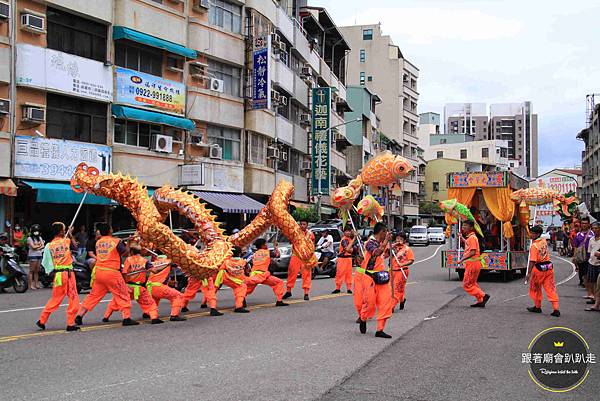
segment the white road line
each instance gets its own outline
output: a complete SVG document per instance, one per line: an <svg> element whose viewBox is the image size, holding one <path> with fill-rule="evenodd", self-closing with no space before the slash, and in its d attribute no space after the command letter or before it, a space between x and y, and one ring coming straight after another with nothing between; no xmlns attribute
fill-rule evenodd
<svg viewBox="0 0 600 401"><path fill-rule="evenodd" d="M443 245L439 245L435 251L432 255L422 260L416 261L413 264L413 265L427 261L435 257L440 249L441 249Z"/></svg>
<svg viewBox="0 0 600 401"><path fill-rule="evenodd" d="M40 310L44 308L44 306L38 306L40 307L21 308L17 309L5 310L0 310L0 314L4 313L17 312L35 310ZM103 300L99 302L101 303L110 302L110 299L106 300ZM68 305L68 303L63 304L59 305L59 307L63 307Z"/></svg>

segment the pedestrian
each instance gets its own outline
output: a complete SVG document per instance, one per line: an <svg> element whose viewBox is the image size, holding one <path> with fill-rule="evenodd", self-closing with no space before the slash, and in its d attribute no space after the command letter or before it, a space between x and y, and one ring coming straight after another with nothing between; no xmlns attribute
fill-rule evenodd
<svg viewBox="0 0 600 401"><path fill-rule="evenodd" d="M284 282L280 279L272 275L269 271L271 257L278 258L280 254L277 241L274 242L274 248L271 252L268 247L267 241L263 238L259 238L254 243L256 250L252 257L252 269L249 276L245 281L247 288L246 296L250 295L255 289L257 285L262 284L271 287L276 297L276 302L275 306L287 306L290 305L282 301L284 293Z"/></svg>
<svg viewBox="0 0 600 401"><path fill-rule="evenodd" d="M302 288L304 291L304 300L308 301L312 282L312 271L314 267L306 265L298 256L292 246L292 255L289 262L287 279L286 284L287 290L282 299L286 299L292 296L292 290L294 287L299 272L301 272L302 282ZM308 221L305 219L300 219L299 224L302 234L312 243L314 243L315 238L313 233L308 230Z"/></svg>
<svg viewBox="0 0 600 401"><path fill-rule="evenodd" d="M354 245L356 240L356 237L350 227L346 226L344 230L344 235L340 242L340 246L337 258L335 282L336 289L331 293L335 294L340 292L343 283L345 282L347 291L348 294L352 294L352 278L353 258L355 251Z"/></svg>
<svg viewBox="0 0 600 401"><path fill-rule="evenodd" d="M73 272L73 259L71 249L76 249L76 242L72 234L72 226L67 232L64 224L61 222L56 222L51 225L51 230L53 237L52 241L45 247L43 261L43 265L47 274L54 274L53 287L51 297L46 304L36 324L40 329L45 330L49 316L59 308L65 296L68 296L68 306L66 312L66 318L67 322L66 331L76 331L80 329L75 324L75 320L79 304L75 275Z"/></svg>
<svg viewBox="0 0 600 401"><path fill-rule="evenodd" d="M78 244L77 253L77 258L80 258L83 254L85 257L86 253L86 245L88 241L88 234L87 234L85 225L81 225L79 228L78 232L75 234L75 238Z"/></svg>
<svg viewBox="0 0 600 401"><path fill-rule="evenodd" d="M596 311L600 312L600 222L593 222L591 228L595 237L590 239L588 249L590 256L588 268L588 279L595 284L595 295L594 305L591 307L584 310L589 311Z"/></svg>
<svg viewBox="0 0 600 401"><path fill-rule="evenodd" d="M556 251L560 254L558 255L564 256L564 243L565 233L562 227L558 227L556 231Z"/></svg>
<svg viewBox="0 0 600 401"><path fill-rule="evenodd" d="M42 288L39 279L39 274L45 243L40 232L40 226L37 224L32 225L30 234L27 239L28 252L29 270L28 276L29 284L29 288L33 289L33 290Z"/></svg>
<svg viewBox="0 0 600 401"><path fill-rule="evenodd" d="M462 223L462 234L465 239L465 249L462 257L458 264L465 264L465 270L463 280L463 288L468 294L476 298L477 302L470 307L484 308L490 298L489 294L484 293L478 285L477 281L482 265L483 260L480 251L479 242L476 234L474 230L474 223L468 220Z"/></svg>
<svg viewBox="0 0 600 401"><path fill-rule="evenodd" d="M584 217L580 219L580 229L573 241L574 255L574 261L577 267L581 286L582 283L586 290L587 294L584 298L589 299L594 299L594 289L591 283L587 282L587 273L588 261L590 257L588 250L589 241L594 235L590 228L590 221L589 217Z"/></svg>
<svg viewBox="0 0 600 401"><path fill-rule="evenodd" d="M118 309L120 310L123 318L122 323L123 326L131 326L140 324L130 318L131 301L128 288L121 274L121 257L127 253L127 247L124 242L119 239L112 236L112 227L106 223L99 223L98 226L101 236L96 243L96 255L97 259L92 280L93 281L91 291L82 302L76 318L76 323L82 326L82 320L86 313L94 308L103 298L110 291Z"/></svg>
<svg viewBox="0 0 600 401"><path fill-rule="evenodd" d="M556 288L553 267L550 258L547 241L541 237L543 230L542 226L537 225L530 229L530 236L532 243L529 252L529 262L527 279L529 283L529 295L535 305L526 309L533 313L541 313L542 295L542 287L546 293L546 298L551 302L553 309L552 316L560 317L559 306L559 300Z"/></svg>
<svg viewBox="0 0 600 401"><path fill-rule="evenodd" d="M553 251L556 251L557 249L557 231L556 227L553 227L552 226L550 235Z"/></svg>
<svg viewBox="0 0 600 401"><path fill-rule="evenodd" d="M386 321L391 317L393 302L391 294L391 287L389 283L389 272L387 276L387 281L383 280L379 280L379 273L386 271L384 259L387 255L386 253L391 237L386 226L381 222L377 222L374 227L372 236L368 240L365 245L365 256L361 267L357 268L354 283L354 299L356 308L360 307L358 323L360 332L365 335L367 328L367 320L372 319L377 311L377 329L374 337L388 338L392 336L384 332ZM379 282L375 282L376 278Z"/></svg>
<svg viewBox="0 0 600 401"><path fill-rule="evenodd" d="M171 304L170 321L187 321L185 317L180 316L181 309L184 305L184 299L181 293L168 285L169 278L171 270L172 262L168 259L166 255L160 255L155 258L155 263L157 266L152 268L146 284L146 288L158 307L160 299L167 299Z"/></svg>
<svg viewBox="0 0 600 401"><path fill-rule="evenodd" d="M396 235L392 248L395 254L392 254L391 258L392 276L392 296L394 301L392 310L400 303L399 309L403 311L406 302L405 293L405 289L410 271L409 270L409 266L413 264L415 259L414 253L407 243L408 239L406 233L401 232Z"/></svg>
<svg viewBox="0 0 600 401"><path fill-rule="evenodd" d="M94 236L90 236L86 245L86 252L87 254L85 263L88 269L92 272L96 262L96 244L97 240L102 236L97 229Z"/></svg>
<svg viewBox="0 0 600 401"><path fill-rule="evenodd" d="M129 255L125 260L122 271L123 277L129 288L130 299L136 301L144 313L149 315L151 319L151 324L159 324L164 323L158 316L158 309L156 304L146 289L147 276L148 272L155 266L140 254L142 250L140 245L136 243L131 243L129 247ZM114 297L108 305L102 321L107 323L113 312L120 309Z"/></svg>

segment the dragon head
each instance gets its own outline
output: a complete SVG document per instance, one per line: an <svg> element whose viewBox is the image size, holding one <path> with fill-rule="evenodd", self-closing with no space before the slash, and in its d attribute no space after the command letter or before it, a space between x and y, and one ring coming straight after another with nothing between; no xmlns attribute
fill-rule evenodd
<svg viewBox="0 0 600 401"><path fill-rule="evenodd" d="M439 204L441 210L445 213L451 214L457 203L457 199L447 199L449 200L440 201Z"/></svg>

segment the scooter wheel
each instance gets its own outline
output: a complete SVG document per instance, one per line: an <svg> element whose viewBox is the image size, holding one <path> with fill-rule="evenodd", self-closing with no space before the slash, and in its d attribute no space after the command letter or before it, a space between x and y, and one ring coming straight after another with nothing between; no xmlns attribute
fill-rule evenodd
<svg viewBox="0 0 600 401"><path fill-rule="evenodd" d="M28 283L26 279L22 277L15 277L14 279L13 288L16 293L24 293L27 291L28 287Z"/></svg>

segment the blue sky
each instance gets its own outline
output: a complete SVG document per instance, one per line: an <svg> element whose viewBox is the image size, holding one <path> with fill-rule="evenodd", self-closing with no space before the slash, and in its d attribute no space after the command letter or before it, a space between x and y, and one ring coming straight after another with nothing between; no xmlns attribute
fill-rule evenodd
<svg viewBox="0 0 600 401"><path fill-rule="evenodd" d="M404 55L420 69L419 92L419 112L433 111L443 113L444 103L465 101L490 103L531 101L539 119L539 174L556 167L580 165L583 143L575 139L575 135L585 126L585 95L591 93L600 93L600 21L600 2L589 0L575 0L568 2L552 0L374 0L312 0L309 4L326 7L338 25L381 23L384 34L389 34L400 47Z"/></svg>

